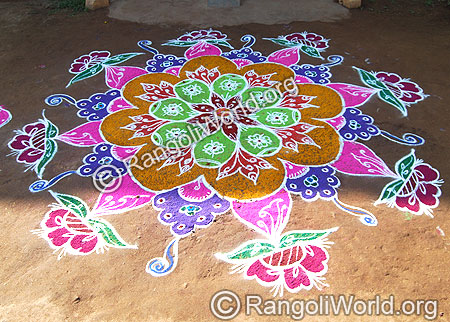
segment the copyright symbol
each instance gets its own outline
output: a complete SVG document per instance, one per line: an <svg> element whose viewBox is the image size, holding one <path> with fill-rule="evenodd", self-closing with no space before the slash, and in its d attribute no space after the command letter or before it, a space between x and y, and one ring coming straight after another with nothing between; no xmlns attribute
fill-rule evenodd
<svg viewBox="0 0 450 322"><path fill-rule="evenodd" d="M221 290L213 295L210 301L210 309L213 315L217 318L223 320L230 320L234 318L239 314L241 307L241 303L240 299L237 294L229 290Z"/></svg>
<svg viewBox="0 0 450 322"><path fill-rule="evenodd" d="M93 177L93 184L96 189L100 192L105 193L111 193L117 190L121 186L122 180L121 176L114 178L112 174L120 173L118 168L114 166L109 165L105 165L100 167L94 172Z"/></svg>

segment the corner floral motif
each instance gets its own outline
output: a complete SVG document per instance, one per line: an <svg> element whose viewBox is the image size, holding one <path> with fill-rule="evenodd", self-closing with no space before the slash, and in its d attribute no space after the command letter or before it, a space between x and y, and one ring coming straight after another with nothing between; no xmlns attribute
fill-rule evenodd
<svg viewBox="0 0 450 322"><path fill-rule="evenodd" d="M55 252L59 252L58 259L61 259L65 254L78 255L87 255L96 252L102 252L109 247L122 248L137 248L137 247L126 243L117 233L112 225L105 220L100 218L95 218L86 205L81 199L73 196L52 192L53 197L58 201L58 204L54 204L49 212L47 212L41 223L41 229L32 231L33 233L37 234L48 242L51 248L55 249Z"/></svg>
<svg viewBox="0 0 450 322"><path fill-rule="evenodd" d="M407 116L407 107L420 101L425 99L427 96L417 84L407 79L405 79L394 73L378 72L369 72L359 68L354 67L358 72L362 81L368 86L377 90L379 98L401 111L404 116Z"/></svg>
<svg viewBox="0 0 450 322"><path fill-rule="evenodd" d="M425 214L433 218L432 209L438 206L441 193L440 185L444 182L439 177L439 172L428 164L416 158L414 149L410 154L398 161L395 166L398 179L385 186L376 204L386 203L390 207L395 207L401 210L405 210L416 215L420 215Z"/></svg>
<svg viewBox="0 0 450 322"><path fill-rule="evenodd" d="M276 38L264 38L282 46L290 48L297 48L309 56L316 58L322 58L320 53L324 51L328 48L328 42L329 40L320 35L310 32L305 31L300 33L294 33Z"/></svg>
<svg viewBox="0 0 450 322"><path fill-rule="evenodd" d="M69 81L66 87L68 87L74 83L94 76L98 74L106 68L107 70L113 68L113 66L128 60L138 55L140 55L143 53L131 53L121 54L110 57L111 53L108 51L94 51L86 55L83 55L76 59L74 61L71 65L69 72L76 75Z"/></svg>
<svg viewBox="0 0 450 322"><path fill-rule="evenodd" d="M57 151L57 145L54 139L58 134L58 128L54 125L44 116L43 119L25 126L20 130L16 130L16 136L8 143L13 155L17 155L16 158L17 162L23 163L27 166L27 170L30 169L34 170L39 178L41 179L46 166L53 158Z"/></svg>

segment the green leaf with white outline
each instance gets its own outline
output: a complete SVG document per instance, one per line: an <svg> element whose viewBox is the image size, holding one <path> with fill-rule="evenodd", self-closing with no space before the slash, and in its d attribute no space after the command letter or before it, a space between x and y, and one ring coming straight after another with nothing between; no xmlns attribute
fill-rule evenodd
<svg viewBox="0 0 450 322"><path fill-rule="evenodd" d="M161 45L171 46L184 47L189 47L194 45L198 42L196 41L183 41L175 40L171 40Z"/></svg>
<svg viewBox="0 0 450 322"><path fill-rule="evenodd" d="M269 40L275 43L285 47L296 47L300 44L299 43L286 40L287 39L279 38L264 38L265 40Z"/></svg>
<svg viewBox="0 0 450 322"><path fill-rule="evenodd" d="M379 203L380 202L384 200L387 200L395 196L401 188L404 182L404 181L400 179L390 183L384 187L379 199Z"/></svg>
<svg viewBox="0 0 450 322"><path fill-rule="evenodd" d="M88 214L88 208L85 202L82 200L74 196L58 193L52 193L52 194L59 202L76 215L80 216L81 218L85 218Z"/></svg>
<svg viewBox="0 0 450 322"><path fill-rule="evenodd" d="M78 74L70 80L70 81L66 87L66 88L73 84L73 83L92 77L96 75L102 71L104 67L102 67L104 66L100 63L93 66Z"/></svg>
<svg viewBox="0 0 450 322"><path fill-rule="evenodd" d="M259 241L250 241L243 244L238 247L234 250L228 253L221 255L230 260L245 260L261 256L272 252L275 250L275 246L267 242Z"/></svg>
<svg viewBox="0 0 450 322"><path fill-rule="evenodd" d="M46 138L54 138L58 135L59 131L57 127L50 121L47 118L46 121Z"/></svg>
<svg viewBox="0 0 450 322"><path fill-rule="evenodd" d="M218 39L208 39L210 40L206 40L206 42L211 44L224 46L230 48L230 49L234 49L226 40Z"/></svg>
<svg viewBox="0 0 450 322"><path fill-rule="evenodd" d="M322 231L318 232L291 232L284 234L282 238L280 240L280 248L290 247L295 245L300 242L305 241L309 241L314 240L330 233L329 231Z"/></svg>
<svg viewBox="0 0 450 322"><path fill-rule="evenodd" d="M416 158L414 152L413 152L398 161L395 166L397 174L401 177L406 180L409 176L413 170L413 167L416 161Z"/></svg>
<svg viewBox="0 0 450 322"><path fill-rule="evenodd" d="M99 233L108 245L113 247L120 248L136 248L136 246L130 245L125 242L115 230L113 226L108 222L104 220L100 219L88 219L88 222L97 233Z"/></svg>
<svg viewBox="0 0 450 322"><path fill-rule="evenodd" d="M144 54L142 53L127 53L125 54L121 54L113 56L102 62L104 63L101 64L106 65L116 65L123 62L128 60L136 56Z"/></svg>
<svg viewBox="0 0 450 322"><path fill-rule="evenodd" d="M37 177L42 178L43 173L45 170L46 165L51 161L56 153L57 149L57 145L56 142L50 139L46 139L45 144L45 152L41 158L36 168Z"/></svg>
<svg viewBox="0 0 450 322"><path fill-rule="evenodd" d="M398 100L395 96L390 90L386 89L379 92L378 91L378 96L384 101L400 110L404 116L407 116L407 110L400 100Z"/></svg>
<svg viewBox="0 0 450 322"><path fill-rule="evenodd" d="M323 57L321 56L319 51L315 48L310 46L304 45L303 44L300 48L301 51L306 54L310 56L315 58L319 58L323 59Z"/></svg>
<svg viewBox="0 0 450 322"><path fill-rule="evenodd" d="M371 73L359 68L355 67L354 67L358 72L362 81L363 82L368 86L375 89L379 89L384 90L388 88Z"/></svg>
<svg viewBox="0 0 450 322"><path fill-rule="evenodd" d="M188 41L172 40L165 43L162 45L181 47L190 47L197 44L198 42L203 41L204 41L210 44L217 45L225 46L231 48L229 49L233 49L233 48L226 40L220 39L205 39L203 40L194 40Z"/></svg>

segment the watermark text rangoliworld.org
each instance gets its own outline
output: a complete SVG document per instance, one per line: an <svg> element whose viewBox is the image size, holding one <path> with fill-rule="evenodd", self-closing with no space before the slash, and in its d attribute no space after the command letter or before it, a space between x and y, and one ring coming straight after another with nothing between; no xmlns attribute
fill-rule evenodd
<svg viewBox="0 0 450 322"><path fill-rule="evenodd" d="M217 318L223 320L232 320L240 313L250 316L282 316L289 317L293 320L301 320L307 316L332 316L345 315L368 316L413 316L422 317L428 320L433 320L437 318L438 314L438 301L430 299L426 300L417 299L413 300L404 300L397 304L394 296L384 297L377 295L370 299L359 299L353 295L320 295L316 298L312 299L296 299L292 300L280 299L265 299L261 296L256 294L247 294L243 300L237 294L229 290L223 290L214 294L210 302L210 308L213 315Z"/></svg>

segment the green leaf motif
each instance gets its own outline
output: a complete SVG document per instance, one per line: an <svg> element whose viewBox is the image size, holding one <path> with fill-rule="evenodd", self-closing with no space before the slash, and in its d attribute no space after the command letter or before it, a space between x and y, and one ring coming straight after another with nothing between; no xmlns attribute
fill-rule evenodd
<svg viewBox="0 0 450 322"><path fill-rule="evenodd" d="M389 200L391 198L395 197L396 195L403 185L404 181L402 180L397 180L393 182L392 182L385 186L380 196L379 201Z"/></svg>
<svg viewBox="0 0 450 322"><path fill-rule="evenodd" d="M315 233L307 232L296 232L288 233L283 236L280 241L280 248L290 247L293 246L302 241L309 241L314 240L325 235L329 233L328 231L321 231L319 232L313 232Z"/></svg>
<svg viewBox="0 0 450 322"><path fill-rule="evenodd" d="M403 158L397 162L395 167L396 169L397 174L402 178L406 180L412 172L413 171L413 167L416 161L416 158L414 152L411 152L411 153Z"/></svg>
<svg viewBox="0 0 450 322"><path fill-rule="evenodd" d="M269 40L279 45L287 47L296 47L300 44L299 43L286 40L287 39L279 38L264 38L265 40Z"/></svg>
<svg viewBox="0 0 450 322"><path fill-rule="evenodd" d="M194 45L198 42L196 41L187 41L171 40L161 45L171 46L182 47L189 47Z"/></svg>
<svg viewBox="0 0 450 322"><path fill-rule="evenodd" d="M358 72L362 81L363 82L368 86L373 88L376 89L386 90L387 88L384 84L377 79L373 74L362 69L355 67L354 67Z"/></svg>
<svg viewBox="0 0 450 322"><path fill-rule="evenodd" d="M88 222L93 228L96 232L100 234L107 244L113 247L120 248L136 248L128 244L123 240L115 230L111 224L104 220L100 219L89 219Z"/></svg>
<svg viewBox="0 0 450 322"><path fill-rule="evenodd" d="M103 62L103 65L116 65L123 62L128 60L138 55L142 55L144 53L128 53L124 54L121 54L113 56L109 58Z"/></svg>
<svg viewBox="0 0 450 322"><path fill-rule="evenodd" d="M58 129L53 123L46 119L46 138L48 139L50 138L54 138L58 135L59 131Z"/></svg>
<svg viewBox="0 0 450 322"><path fill-rule="evenodd" d="M225 255L227 259L232 260L244 260L257 257L275 251L275 246L271 244L266 242L256 241L252 241L247 243L240 246L231 252Z"/></svg>
<svg viewBox="0 0 450 322"><path fill-rule="evenodd" d="M213 39L209 39L211 40L206 40L206 42L211 44L224 46L229 48L232 49L234 48L225 40Z"/></svg>
<svg viewBox="0 0 450 322"><path fill-rule="evenodd" d="M315 58L319 58L323 59L323 57L321 57L320 52L315 48L310 46L302 45L300 48L302 52L310 56Z"/></svg>
<svg viewBox="0 0 450 322"><path fill-rule="evenodd" d="M87 206L84 201L74 196L64 194L56 193L52 193L55 198L64 206L75 214L83 218L87 217L88 211L88 210Z"/></svg>
<svg viewBox="0 0 450 322"><path fill-rule="evenodd" d="M404 116L407 116L407 110L406 108L401 101L397 99L397 98L390 90L386 89L379 92L378 91L378 96L384 101L400 110Z"/></svg>
<svg viewBox="0 0 450 322"><path fill-rule="evenodd" d="M36 168L37 177L42 178L43 173L45 170L46 165L51 161L56 153L57 149L57 145L55 141L50 139L46 139L45 144L45 152L41 158Z"/></svg>
<svg viewBox="0 0 450 322"><path fill-rule="evenodd" d="M104 67L102 67L104 66L100 63L93 66L78 74L70 80L70 81L66 87L66 88L73 84L73 83L92 77L96 75L102 71Z"/></svg>

